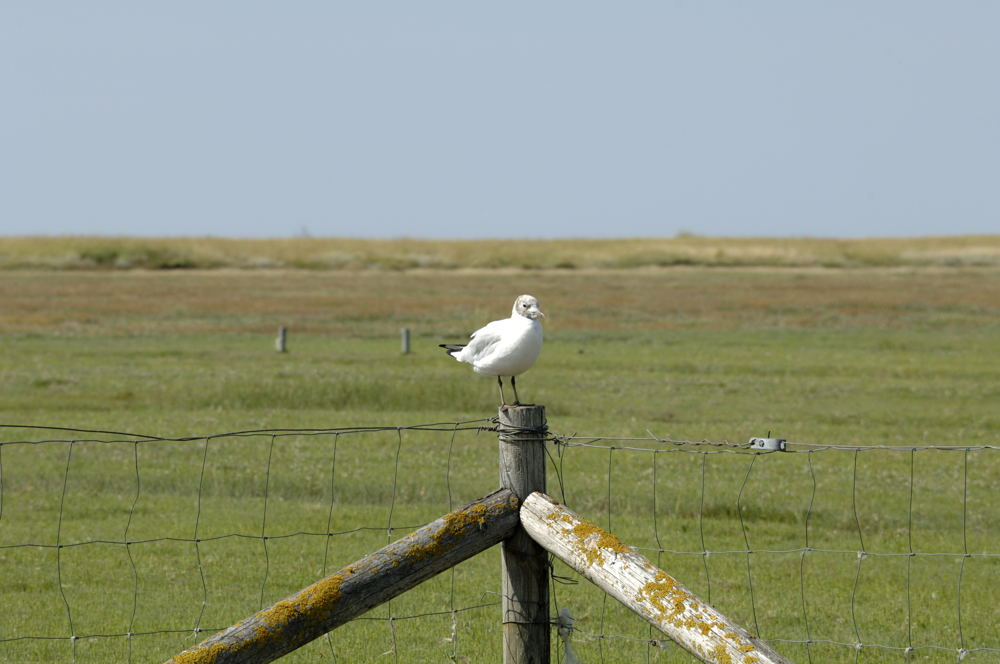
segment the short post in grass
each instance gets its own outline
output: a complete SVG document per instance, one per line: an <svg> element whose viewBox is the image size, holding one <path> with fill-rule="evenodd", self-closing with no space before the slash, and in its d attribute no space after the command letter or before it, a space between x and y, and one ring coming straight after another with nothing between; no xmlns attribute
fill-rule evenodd
<svg viewBox="0 0 1000 664"><path fill-rule="evenodd" d="M278 333L275 342L275 347L278 353L282 353L286 352L286 348L287 328L284 326L280 326L278 329Z"/></svg>
<svg viewBox="0 0 1000 664"><path fill-rule="evenodd" d="M512 535L502 543L501 580L504 664L546 664L550 659L549 574L547 552L529 537L522 527L518 526ZM499 412L499 447L500 487L512 490L521 501L535 491L544 491L546 486L545 453L546 424L544 406L536 405L504 406Z"/></svg>

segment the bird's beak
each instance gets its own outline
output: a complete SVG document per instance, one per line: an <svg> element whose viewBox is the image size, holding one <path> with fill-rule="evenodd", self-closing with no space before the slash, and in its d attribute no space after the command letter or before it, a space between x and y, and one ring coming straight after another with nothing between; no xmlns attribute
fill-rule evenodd
<svg viewBox="0 0 1000 664"><path fill-rule="evenodd" d="M545 318L545 314L539 309L536 308L532 310L535 315L536 318Z"/></svg>

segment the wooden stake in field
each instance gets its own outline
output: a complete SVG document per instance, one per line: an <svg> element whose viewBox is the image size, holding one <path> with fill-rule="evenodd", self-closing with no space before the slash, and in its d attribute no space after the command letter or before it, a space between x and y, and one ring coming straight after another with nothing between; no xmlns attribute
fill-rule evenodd
<svg viewBox="0 0 1000 664"><path fill-rule="evenodd" d="M665 572L606 531L584 520L546 495L536 492L522 500L521 525L535 541L660 630L701 661L716 664L787 664L791 663L698 597Z"/></svg>

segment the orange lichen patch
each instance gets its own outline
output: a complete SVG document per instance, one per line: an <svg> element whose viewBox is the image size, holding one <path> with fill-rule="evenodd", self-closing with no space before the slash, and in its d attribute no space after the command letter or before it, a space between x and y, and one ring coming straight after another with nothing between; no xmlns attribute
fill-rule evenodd
<svg viewBox="0 0 1000 664"><path fill-rule="evenodd" d="M710 611L705 611L695 602L696 596L688 591L675 580L664 572L658 570L654 580L644 585L639 591L637 599L650 605L657 611L663 621L679 629L694 630L706 636L713 630L725 629L726 625L712 617Z"/></svg>
<svg viewBox="0 0 1000 664"><path fill-rule="evenodd" d="M640 588L637 600L654 608L659 615L662 622L689 633L696 632L707 638L714 630L717 635L711 639L715 641L726 640L712 645L711 658L719 664L733 664L733 657L736 651L745 656L740 660L742 664L753 664L760 661L758 657L746 654L756 650L753 644L736 645L740 637L711 607L699 604L696 596L663 571L657 570L655 578Z"/></svg>
<svg viewBox="0 0 1000 664"><path fill-rule="evenodd" d="M332 611L341 597L341 588L345 578L339 574L335 574L320 581L307 588L304 592L307 593L306 598L306 610L311 612L321 608L327 612Z"/></svg>
<svg viewBox="0 0 1000 664"><path fill-rule="evenodd" d="M167 664L214 664L221 659L225 660L253 647L267 632L258 625L254 625L254 618L249 618L238 623L233 627L192 648L181 653L168 660ZM252 639L232 638L232 634L241 630L253 628L253 635Z"/></svg>
<svg viewBox="0 0 1000 664"><path fill-rule="evenodd" d="M601 566L605 561L605 553L619 554L632 553L633 549L608 532L589 523L579 522L570 530L580 543L579 551L589 565L597 564Z"/></svg>
<svg viewBox="0 0 1000 664"><path fill-rule="evenodd" d="M216 643L206 648L198 646L180 653L169 660L166 664L211 664L217 661L219 654L227 649L227 645L223 643Z"/></svg>
<svg viewBox="0 0 1000 664"><path fill-rule="evenodd" d="M341 597L341 589L344 579L344 573L338 573L314 583L293 596L277 603L271 607L257 614L260 626L264 633L274 631L294 623L303 621L309 624L320 624L332 613ZM354 570L349 568L346 573L350 573Z"/></svg>
<svg viewBox="0 0 1000 664"><path fill-rule="evenodd" d="M658 571L654 580L646 584L640 589L638 599L649 603L663 616L672 621L676 620L688 609L686 602L695 596L685 590L677 581L662 571Z"/></svg>
<svg viewBox="0 0 1000 664"><path fill-rule="evenodd" d="M571 532L580 543L578 550L588 565L604 563L607 552L615 554L633 553L633 549L608 532L592 524L580 520L565 511L551 510L545 515L545 521L554 526L562 526L563 530Z"/></svg>
<svg viewBox="0 0 1000 664"><path fill-rule="evenodd" d="M414 560L422 560L440 555L454 548L463 535L474 529L483 529L487 524L488 518L502 515L508 509L516 508L520 503L515 495L508 498L507 505L489 505L481 503L474 503L441 518L442 525L433 532L426 543L422 543L415 532L415 541L410 545L406 553L407 557Z"/></svg>
<svg viewBox="0 0 1000 664"><path fill-rule="evenodd" d="M713 648L713 653L715 657L715 661L719 664L733 664L733 661L724 644L718 644Z"/></svg>
<svg viewBox="0 0 1000 664"><path fill-rule="evenodd" d="M569 514L565 512L553 509L546 514L545 519L550 525L565 524L571 527L578 523L578 520L574 518Z"/></svg>

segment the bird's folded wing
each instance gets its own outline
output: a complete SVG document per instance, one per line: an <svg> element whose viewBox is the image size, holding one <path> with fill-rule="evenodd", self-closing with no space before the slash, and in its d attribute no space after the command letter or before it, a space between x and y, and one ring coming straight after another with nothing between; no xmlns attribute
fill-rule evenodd
<svg viewBox="0 0 1000 664"><path fill-rule="evenodd" d="M495 321L472 333L467 349L476 356L480 357L490 352L491 348L501 341L503 331L503 327L497 324L503 321Z"/></svg>

